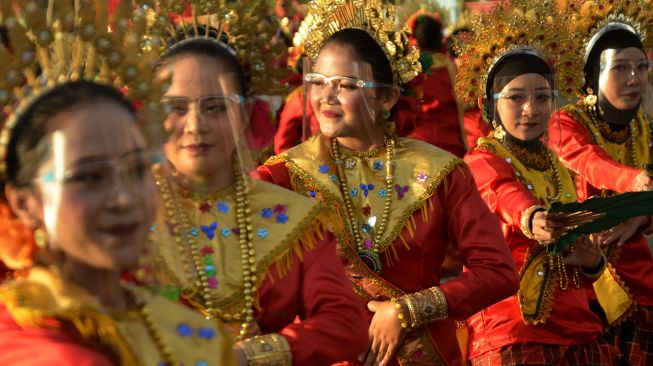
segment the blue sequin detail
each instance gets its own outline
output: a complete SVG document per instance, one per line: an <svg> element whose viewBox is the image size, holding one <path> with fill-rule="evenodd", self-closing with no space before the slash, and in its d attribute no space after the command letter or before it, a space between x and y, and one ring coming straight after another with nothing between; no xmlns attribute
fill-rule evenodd
<svg viewBox="0 0 653 366"><path fill-rule="evenodd" d="M352 188L350 193L351 197L356 197L358 193L358 189L356 188Z"/></svg>
<svg viewBox="0 0 653 366"><path fill-rule="evenodd" d="M309 191L309 195L311 198L315 198L316 196L316 192L314 191Z"/></svg>
<svg viewBox="0 0 653 366"><path fill-rule="evenodd" d="M205 271L207 272L215 270L215 267L212 265L205 265Z"/></svg>
<svg viewBox="0 0 653 366"><path fill-rule="evenodd" d="M369 192L369 191L374 190L375 186L372 184L366 184L362 183L361 185L360 183L360 187L363 192L364 196L367 197Z"/></svg>
<svg viewBox="0 0 653 366"><path fill-rule="evenodd" d="M383 162L382 164L381 160L375 160L373 163L373 169L379 171L377 170L381 170L383 167Z"/></svg>
<svg viewBox="0 0 653 366"><path fill-rule="evenodd" d="M211 240L214 238L216 227L217 229L217 224L218 223L214 222L209 226L202 225L201 228L202 232L203 231L209 240Z"/></svg>
<svg viewBox="0 0 653 366"><path fill-rule="evenodd" d="M263 208L261 211L261 216L264 218L269 218L273 216L274 212L272 208Z"/></svg>
<svg viewBox="0 0 653 366"><path fill-rule="evenodd" d="M367 224L362 225L362 231L367 234L369 234L371 232L372 228L369 224L365 223Z"/></svg>
<svg viewBox="0 0 653 366"><path fill-rule="evenodd" d="M384 199L387 195L388 194L387 189L383 188L379 190L379 195L380 197L384 197Z"/></svg>
<svg viewBox="0 0 653 366"><path fill-rule="evenodd" d="M331 175L330 178L332 182L336 183L338 182L338 178L337 175Z"/></svg>
<svg viewBox="0 0 653 366"><path fill-rule="evenodd" d="M205 339L209 340L215 337L216 333L214 329L210 328L200 328L198 331L198 333L199 337Z"/></svg>
<svg viewBox="0 0 653 366"><path fill-rule="evenodd" d="M193 334L193 330L192 329L189 325L184 323L181 323L177 325L177 333L183 337L187 337L192 335Z"/></svg>
<svg viewBox="0 0 653 366"><path fill-rule="evenodd" d="M230 229L225 227L221 229L221 233L223 237L227 237L231 234L231 230Z"/></svg>
<svg viewBox="0 0 653 366"><path fill-rule="evenodd" d="M269 234L267 229L265 228L259 228L257 232L257 236L260 238L266 238L268 235Z"/></svg>
<svg viewBox="0 0 653 366"><path fill-rule="evenodd" d="M319 167L319 172L323 174L324 174L328 173L329 169L329 166L326 164L321 164Z"/></svg>
<svg viewBox="0 0 653 366"><path fill-rule="evenodd" d="M193 227L193 228L190 229L190 235L195 236L199 235L198 234L198 233L197 229Z"/></svg>
<svg viewBox="0 0 653 366"><path fill-rule="evenodd" d="M207 362L203 360L198 360L197 362L196 360L195 366L209 366L208 362Z"/></svg>
<svg viewBox="0 0 653 366"><path fill-rule="evenodd" d="M281 213L277 215L276 220L277 222L281 224L285 224L288 220L288 215L284 214L285 213Z"/></svg>
<svg viewBox="0 0 653 366"><path fill-rule="evenodd" d="M223 201L219 202L218 202L217 206L217 210L221 213L226 213L229 211L229 207L227 203Z"/></svg>

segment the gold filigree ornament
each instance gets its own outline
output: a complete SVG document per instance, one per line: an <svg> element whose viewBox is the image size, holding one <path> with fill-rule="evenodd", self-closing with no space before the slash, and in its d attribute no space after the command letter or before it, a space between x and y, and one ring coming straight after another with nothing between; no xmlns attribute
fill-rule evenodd
<svg viewBox="0 0 653 366"><path fill-rule="evenodd" d="M278 66L287 47L281 42L275 42L274 38L279 27L278 18L269 16L269 3L263 0L241 1L211 0L193 0L189 1L171 0L157 1L159 24L165 24L165 32L173 38L160 50L162 54L178 45L188 41L204 39L218 43L234 53L242 68L250 89L242 92L247 94L286 95L289 87L281 82L289 75L290 68Z"/></svg>
<svg viewBox="0 0 653 366"><path fill-rule="evenodd" d="M457 95L467 104L476 104L479 97L484 97L488 74L497 61L508 52L522 50L538 54L548 61L555 71L555 89L565 96L574 95L583 83L582 73L576 71L583 68L581 45L568 30L570 19L567 15L557 9L551 1L502 0L490 11L474 19L471 25L471 32L454 37L454 46L460 57L460 64L456 86Z"/></svg>
<svg viewBox="0 0 653 366"><path fill-rule="evenodd" d="M40 96L59 85L72 81L85 80L113 86L125 93L126 97L139 105L139 117L147 129L155 129L148 137L162 136L158 122L162 119L159 101L166 85L153 83L152 73L160 38L155 32L145 36L149 26L146 17L147 7L138 7L130 1L123 0L111 16L108 12L108 0L46 1L4 1L0 1L0 24L7 29L8 41L4 47L0 46L2 57L0 64L0 109L8 116L0 135L0 179L6 179L5 156L11 132L22 113Z"/></svg>
<svg viewBox="0 0 653 366"><path fill-rule="evenodd" d="M410 45L409 38L410 30L405 26L399 30L395 29L396 11L394 5L385 3L381 0L313 0L308 6L308 15L297 33L296 38L299 42L303 41L305 53L315 62L324 42L333 34L343 29L352 28L364 30L376 40L388 58L393 71L395 83L407 84L421 72L421 65L419 61L419 50L415 47Z"/></svg>

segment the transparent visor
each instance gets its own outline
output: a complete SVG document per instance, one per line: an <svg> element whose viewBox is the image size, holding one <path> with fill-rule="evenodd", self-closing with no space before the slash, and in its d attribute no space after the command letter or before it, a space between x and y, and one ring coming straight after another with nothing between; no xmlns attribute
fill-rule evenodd
<svg viewBox="0 0 653 366"><path fill-rule="evenodd" d="M342 137L367 138L378 133L379 129L385 129L384 121L389 115L388 93L397 88L395 85L374 81L371 64L363 62L341 62L329 57L319 57L316 63L306 57L303 68L304 109L304 139L318 132L330 138ZM318 126L314 126L316 120Z"/></svg>
<svg viewBox="0 0 653 366"><path fill-rule="evenodd" d="M147 238L148 229L155 216L157 201L155 185L150 167L163 157L157 146L149 146L147 141L157 140L156 136L146 136L143 124L123 106L114 101L101 99L89 105L62 112L60 120L56 114L51 122L56 129L41 140L39 148L47 153L32 183L40 191L43 203L43 221L50 243L56 246L60 242L70 244L81 239L93 243L71 254L78 255L116 260L122 251L133 250L132 257L138 255ZM116 246L121 241L125 246L121 249Z"/></svg>
<svg viewBox="0 0 653 366"><path fill-rule="evenodd" d="M605 49L600 56L600 62L598 86L599 106L607 121L621 121L625 119L621 114L626 114L632 118L632 109L640 107L648 113L653 112L652 73L651 50L643 51L634 47L622 49ZM609 104L614 108L605 108Z"/></svg>
<svg viewBox="0 0 653 366"><path fill-rule="evenodd" d="M495 121L502 124L504 131L521 140L528 141L543 136L547 130L549 121L553 119L555 123L558 107L558 94L554 87L554 76L529 73L516 76L495 77L494 84L493 104Z"/></svg>
<svg viewBox="0 0 653 366"><path fill-rule="evenodd" d="M247 136L249 121L240 81L236 73L227 73L188 82L186 73L175 71L173 62L170 72L170 86L161 99L164 109L164 117L163 126L168 136L163 148L170 170L178 180L188 180L185 185L201 192L215 190L216 182L230 181L234 175L246 176L255 168L252 150L249 147Z"/></svg>

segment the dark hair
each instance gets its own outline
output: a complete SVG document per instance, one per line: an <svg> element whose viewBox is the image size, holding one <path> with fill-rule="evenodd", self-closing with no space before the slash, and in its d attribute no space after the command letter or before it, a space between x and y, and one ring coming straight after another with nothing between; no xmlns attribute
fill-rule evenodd
<svg viewBox="0 0 653 366"><path fill-rule="evenodd" d="M40 142L52 131L49 124L53 117L62 112L81 106L86 105L102 100L114 102L125 109L136 118L136 111L120 92L111 86L98 84L90 81L81 80L66 83L56 87L35 99L19 116L14 127L11 132L7 147L6 163L7 173L7 181L18 186L28 185L33 180L40 165L48 154L48 146Z"/></svg>
<svg viewBox="0 0 653 366"><path fill-rule="evenodd" d="M388 84L393 84L393 72L388 58L381 47L372 36L363 30L352 28L346 28L335 33L324 42L322 50L332 44L343 46L349 46L359 59L358 61L366 62L370 64L375 81Z"/></svg>
<svg viewBox="0 0 653 366"><path fill-rule="evenodd" d="M443 47L443 41L442 24L431 16L421 16L416 19L414 27L412 31L414 39L415 38L419 46L422 50L437 51Z"/></svg>
<svg viewBox="0 0 653 366"><path fill-rule="evenodd" d="M181 58L189 56L204 56L218 60L224 63L230 72L236 73L239 81L240 90L244 94L248 94L249 90L245 71L235 55L235 51L228 45L228 41L225 35L219 33L216 29L198 25L196 31L194 27L178 30L176 34L168 39L166 51L161 56L154 67L156 68ZM195 38L196 34L208 37L206 38Z"/></svg>

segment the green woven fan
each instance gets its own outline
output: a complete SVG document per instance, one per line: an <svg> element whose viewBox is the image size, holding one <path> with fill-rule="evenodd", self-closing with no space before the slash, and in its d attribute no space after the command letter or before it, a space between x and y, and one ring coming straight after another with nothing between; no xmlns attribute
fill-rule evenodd
<svg viewBox="0 0 653 366"><path fill-rule="evenodd" d="M564 204L557 202L553 203L549 209L549 219L562 224L569 229L554 245L547 246L547 251L551 253L559 253L571 246L580 236L600 232L616 226L631 218L640 216L653 215L653 190L643 192L632 192L606 197L594 197L582 202L577 202Z"/></svg>

